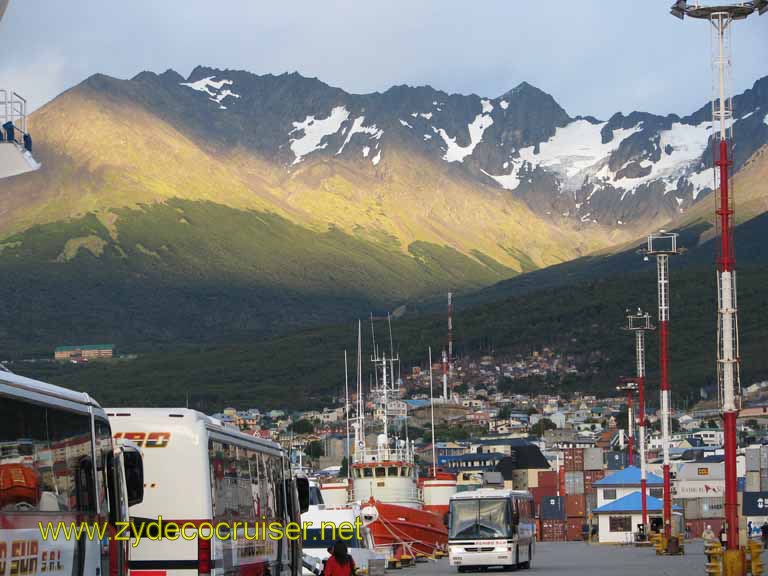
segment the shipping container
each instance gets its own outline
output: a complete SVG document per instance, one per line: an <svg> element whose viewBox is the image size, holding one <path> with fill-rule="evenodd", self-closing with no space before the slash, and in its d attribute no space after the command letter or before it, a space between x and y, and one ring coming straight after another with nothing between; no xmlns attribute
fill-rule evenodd
<svg viewBox="0 0 768 576"><path fill-rule="evenodd" d="M584 488L585 494L589 494L596 491L595 482L599 481L605 477L605 470L584 470Z"/></svg>
<svg viewBox="0 0 768 576"><path fill-rule="evenodd" d="M542 520L564 520L566 517L564 499L560 496L551 496L542 497L541 508L541 516Z"/></svg>
<svg viewBox="0 0 768 576"><path fill-rule="evenodd" d="M612 470L620 470L625 468L626 464L626 454L622 452L606 452L606 465L607 469Z"/></svg>
<svg viewBox="0 0 768 576"><path fill-rule="evenodd" d="M768 445L762 445L760 449L761 452L760 457L760 470L768 470Z"/></svg>
<svg viewBox="0 0 768 576"><path fill-rule="evenodd" d="M768 491L768 474L767 474L763 472L768 472L768 471L761 470L760 483L760 491Z"/></svg>
<svg viewBox="0 0 768 576"><path fill-rule="evenodd" d="M707 526L710 526L712 531L717 535L724 524L724 519L720 518L710 519L686 519L685 525L690 529L690 538L701 538L703 532Z"/></svg>
<svg viewBox="0 0 768 576"><path fill-rule="evenodd" d="M550 488L554 491L558 490L557 489L558 483L558 472L554 470L550 471L544 471L540 470L538 473L538 480L537 487L542 488Z"/></svg>
<svg viewBox="0 0 768 576"><path fill-rule="evenodd" d="M724 518L724 499L721 495L720 497L707 497L699 499L701 514L701 518L705 519L720 518Z"/></svg>
<svg viewBox="0 0 768 576"><path fill-rule="evenodd" d="M752 447L745 450L745 466L746 472L759 472L761 467L761 447Z"/></svg>
<svg viewBox="0 0 768 576"><path fill-rule="evenodd" d="M744 486L744 491L749 492L759 492L761 488L761 479L759 470L757 471L747 471L746 474Z"/></svg>
<svg viewBox="0 0 768 576"><path fill-rule="evenodd" d="M554 490L547 488L529 488L529 491L533 499L536 515L540 515L540 509L543 498L553 495Z"/></svg>
<svg viewBox="0 0 768 576"><path fill-rule="evenodd" d="M584 538L584 527L586 522L584 518L569 518L566 522L566 535L567 541L582 541Z"/></svg>
<svg viewBox="0 0 768 576"><path fill-rule="evenodd" d="M584 449L578 448L567 448L563 450L565 470L568 471L583 471L584 467Z"/></svg>
<svg viewBox="0 0 768 576"><path fill-rule="evenodd" d="M584 495L584 471L570 471L565 473L565 495Z"/></svg>
<svg viewBox="0 0 768 576"><path fill-rule="evenodd" d="M696 480L704 481L717 480L724 480L724 462L712 463L702 463L692 462L681 464L678 468L676 476L677 481Z"/></svg>
<svg viewBox="0 0 768 576"><path fill-rule="evenodd" d="M768 491L762 491L760 492L743 492L742 516L768 516Z"/></svg>
<svg viewBox="0 0 768 576"><path fill-rule="evenodd" d="M603 448L586 448L584 451L584 465L583 469L586 471L593 471L602 470L604 466Z"/></svg>
<svg viewBox="0 0 768 576"><path fill-rule="evenodd" d="M542 525L541 540L546 542L565 541L567 536L567 525L565 520L542 520Z"/></svg>
<svg viewBox="0 0 768 576"><path fill-rule="evenodd" d="M567 495L565 499L565 506L567 517L571 518L574 517L578 517L582 518L586 516L586 498L582 495Z"/></svg>

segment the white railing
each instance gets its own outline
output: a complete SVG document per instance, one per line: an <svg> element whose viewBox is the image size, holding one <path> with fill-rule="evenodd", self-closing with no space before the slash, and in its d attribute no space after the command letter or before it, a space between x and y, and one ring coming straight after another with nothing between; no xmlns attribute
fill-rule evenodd
<svg viewBox="0 0 768 576"><path fill-rule="evenodd" d="M381 447L383 448L360 450L356 451L353 458L353 463L368 463L379 462L383 463L390 462L401 462L412 465L413 461L413 454L409 447L395 448Z"/></svg>

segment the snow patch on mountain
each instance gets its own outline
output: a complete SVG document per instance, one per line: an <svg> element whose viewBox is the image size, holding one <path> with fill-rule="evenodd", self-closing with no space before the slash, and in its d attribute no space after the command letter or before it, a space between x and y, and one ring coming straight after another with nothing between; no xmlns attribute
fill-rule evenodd
<svg viewBox="0 0 768 576"><path fill-rule="evenodd" d="M768 113L767 113L764 118L764 120L763 120L766 125L768 125Z"/></svg>
<svg viewBox="0 0 768 576"><path fill-rule="evenodd" d="M372 163L374 166L379 164L378 163L380 162L381 158L381 150L378 150L377 154L372 159Z"/></svg>
<svg viewBox="0 0 768 576"><path fill-rule="evenodd" d="M540 166L558 174L562 178L563 190L579 190L589 176L598 175L602 168L606 169L611 152L615 151L624 139L640 130L640 125L627 129L614 130L612 141L602 144L601 131L605 123L593 124L586 120L582 119L570 123L563 127L557 127L554 136L539 145L539 153L535 153L535 146L524 148L519 151L519 158L535 167Z"/></svg>
<svg viewBox="0 0 768 576"><path fill-rule="evenodd" d="M434 129L442 138L446 146L446 152L442 158L448 162L463 162L464 158L471 155L477 145L482 141L482 137L485 130L493 124L493 120L491 116L482 114L478 114L474 120L467 126L470 138L470 143L466 146L461 146L456 143L456 138L449 137L444 129Z"/></svg>
<svg viewBox="0 0 768 576"><path fill-rule="evenodd" d="M488 114L489 114L493 111L493 107L492 103L488 100L487 99L483 99L481 100L482 112Z"/></svg>
<svg viewBox="0 0 768 576"><path fill-rule="evenodd" d="M494 180L506 190L514 191L518 187L520 183L520 179L516 176L514 168L511 174L505 175L494 175L487 172L481 169L481 172Z"/></svg>
<svg viewBox="0 0 768 576"><path fill-rule="evenodd" d="M302 161L304 157L314 151L326 148L328 143L321 141L327 136L337 133L351 113L343 106L337 106L332 110L327 118L317 119L312 115L308 115L303 122L292 122L294 128L290 131L289 135L295 132L303 132L303 136L290 139L290 147L296 157L292 164L296 164Z"/></svg>
<svg viewBox="0 0 768 576"><path fill-rule="evenodd" d="M210 100L219 104L219 109L227 109L221 103L225 98L230 97L240 98L239 94L233 92L229 89L223 87L232 85L233 81L227 79L223 79L218 81L214 80L215 76L210 76L194 82L188 83L180 83L180 85L188 87L194 90L202 92L208 95Z"/></svg>
<svg viewBox="0 0 768 576"><path fill-rule="evenodd" d="M399 119L400 124L405 127L412 128L414 127L406 121L401 119Z"/></svg>
<svg viewBox="0 0 768 576"><path fill-rule="evenodd" d="M661 131L659 146L661 150L661 158L656 162L644 161L643 166L650 166L651 170L647 175L636 178L630 178L612 179L611 183L615 186L633 190L644 184L660 179L671 185L676 185L681 177L685 177L688 181L694 185L694 200L704 188L711 188L711 181L706 182L692 173L692 166L699 161L707 146L711 130L711 123L703 122L697 125L678 123L673 123L670 129Z"/></svg>
<svg viewBox="0 0 768 576"><path fill-rule="evenodd" d="M506 100L503 100L499 102L500 107L504 110L505 110L508 108L509 104Z"/></svg>
<svg viewBox="0 0 768 576"><path fill-rule="evenodd" d="M346 146L350 141L354 134L368 134L370 139L380 139L383 134L383 129L378 129L375 124L368 126L364 126L365 116L360 116L355 118L344 142L336 154L337 155L341 154Z"/></svg>

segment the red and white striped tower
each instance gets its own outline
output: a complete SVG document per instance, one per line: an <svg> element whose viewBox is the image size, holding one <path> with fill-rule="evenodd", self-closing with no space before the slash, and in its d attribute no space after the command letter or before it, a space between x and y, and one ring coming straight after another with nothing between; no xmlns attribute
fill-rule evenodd
<svg viewBox="0 0 768 576"><path fill-rule="evenodd" d="M446 403L449 400L448 389L448 367L447 350L444 348L442 352L442 359L443 393L443 398Z"/></svg>
<svg viewBox="0 0 768 576"><path fill-rule="evenodd" d="M641 501L642 523L645 529L645 534L648 534L647 499L647 475L646 442L645 428L647 424L645 406L645 332L655 328L651 325L650 315L638 309L636 314L627 314L627 324L623 329L634 332L635 336L636 360L636 381L638 392L638 411L639 445L641 477Z"/></svg>
<svg viewBox="0 0 768 576"><path fill-rule="evenodd" d="M718 190L716 220L720 236L719 252L717 262L718 305L717 368L725 434L725 514L728 551L739 552L736 454L737 446L736 421L740 396L735 256L733 237L734 207L730 171L733 142L732 134L733 116L731 86L731 37L732 21L747 18L756 11L761 15L768 10L768 0L757 0L714 6L703 6L699 1L690 7L684 0L679 0L671 9L672 14L681 19L686 16L710 22L714 92L712 103L712 139L715 171L714 188Z"/></svg>
<svg viewBox="0 0 768 576"><path fill-rule="evenodd" d="M453 363L454 359L453 354L453 315L452 292L448 291L448 352L447 350L448 357L448 381L452 387L453 382Z"/></svg>
<svg viewBox="0 0 768 576"><path fill-rule="evenodd" d="M672 534L671 478L670 473L670 432L671 426L669 368L668 350L669 346L669 284L668 257L680 253L677 247L677 233L661 232L649 235L646 249L642 252L647 256L655 256L657 263L658 304L660 363L660 395L663 462L663 480L664 484L663 505L664 537L668 540Z"/></svg>

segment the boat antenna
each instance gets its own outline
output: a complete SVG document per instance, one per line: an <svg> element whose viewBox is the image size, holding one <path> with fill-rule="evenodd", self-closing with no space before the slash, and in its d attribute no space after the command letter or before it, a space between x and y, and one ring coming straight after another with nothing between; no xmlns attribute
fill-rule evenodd
<svg viewBox="0 0 768 576"><path fill-rule="evenodd" d="M349 393L348 370L348 360L347 351L345 348L344 355L345 377L345 408L346 430L346 446L347 468L347 477L350 478L350 459L351 455L350 448L349 403Z"/></svg>
<svg viewBox="0 0 768 576"><path fill-rule="evenodd" d="M433 383L432 356L431 345L429 348L429 370L430 392L431 427L432 439L432 452L433 474L436 478L436 449L435 438L434 415L434 406Z"/></svg>
<svg viewBox="0 0 768 576"><path fill-rule="evenodd" d="M357 366L357 398L358 402L357 415L357 424L360 435L360 438L358 442L358 448L364 451L365 438L364 425L364 406L362 376L362 356L361 333L361 321L358 319Z"/></svg>

